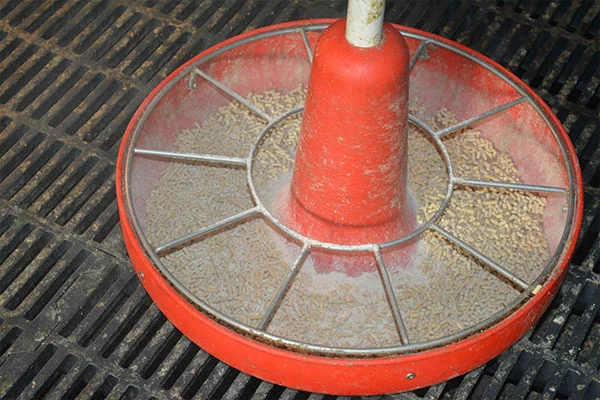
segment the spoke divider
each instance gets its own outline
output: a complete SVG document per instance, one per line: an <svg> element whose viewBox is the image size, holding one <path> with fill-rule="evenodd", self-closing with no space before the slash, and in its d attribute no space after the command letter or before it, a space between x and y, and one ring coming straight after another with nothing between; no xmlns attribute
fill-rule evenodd
<svg viewBox="0 0 600 400"><path fill-rule="evenodd" d="M422 53L429 44L430 42L426 40L422 41L421 41L413 56L410 61L409 66L409 72L412 71L414 66L418 60L418 59Z"/></svg>
<svg viewBox="0 0 600 400"><path fill-rule="evenodd" d="M284 282L280 287L276 295L270 304L258 329L265 330L269 324L282 303L284 297L291 287L306 258L310 252L311 248L309 244L305 243L288 274Z"/></svg>
<svg viewBox="0 0 600 400"><path fill-rule="evenodd" d="M153 156L173 160L193 161L197 161L215 164L223 164L235 166L241 166L246 167L248 163L248 160L244 158L232 157L215 155L187 153L163 151L158 150L142 149L137 148L133 151L137 155Z"/></svg>
<svg viewBox="0 0 600 400"><path fill-rule="evenodd" d="M470 118L451 126L435 132L435 136L441 138L449 134L464 128L473 123L482 120L491 116L499 113L507 109L524 102L527 101L527 97L520 97L510 102L494 108Z"/></svg>
<svg viewBox="0 0 600 400"><path fill-rule="evenodd" d="M566 194L567 190L565 188L550 186L536 185L532 185L516 183L492 181L468 179L456 177L454 177L453 182L455 185L465 186L482 187L491 188L512 189L524 191L540 192L553 193Z"/></svg>
<svg viewBox="0 0 600 400"><path fill-rule="evenodd" d="M382 256L380 246L374 246L374 253L376 260L384 291L393 316L397 331L400 337L402 344L405 345L409 344L409 338L406 327L405 327L393 288L389 276L388 271Z"/></svg>
<svg viewBox="0 0 600 400"><path fill-rule="evenodd" d="M515 275L486 256L473 247L436 224L432 224L431 228L462 249L482 262L486 265L518 287L520 291L526 290L529 286L529 284Z"/></svg>
<svg viewBox="0 0 600 400"><path fill-rule="evenodd" d="M194 72L195 73L203 78L220 89L227 94L246 106L248 109L264 120L268 122L273 122L273 118L271 117L262 110L249 102L243 97L236 92L219 81L215 78L199 69L195 67Z"/></svg>
<svg viewBox="0 0 600 400"><path fill-rule="evenodd" d="M306 30L300 27L299 31L302 37L309 61L309 62L312 66L314 56L313 51L307 36Z"/></svg>
<svg viewBox="0 0 600 400"><path fill-rule="evenodd" d="M195 239L197 239L209 234L217 230L228 226L237 222L247 220L253 216L263 212L260 207L254 207L249 209L208 226L200 229L187 235L174 240L156 248L155 251L157 255L159 255L175 247Z"/></svg>

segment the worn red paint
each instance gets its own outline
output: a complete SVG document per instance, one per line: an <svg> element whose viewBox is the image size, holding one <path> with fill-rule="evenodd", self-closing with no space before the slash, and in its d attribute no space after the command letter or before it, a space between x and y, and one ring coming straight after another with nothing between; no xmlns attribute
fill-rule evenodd
<svg viewBox="0 0 600 400"><path fill-rule="evenodd" d="M345 20L340 20L324 31L316 45L291 186L291 194L281 193L282 213L278 217L286 224L305 236L325 242L346 245L386 242L403 236L413 230L416 223L414 205L408 200L407 185L407 130L409 55L407 44L400 33L389 24L384 25L383 39L379 45L371 48L360 48L352 45L345 38ZM316 270L327 273L337 268L351 276L376 268L371 257L355 257L341 266L328 255L313 256Z"/></svg>

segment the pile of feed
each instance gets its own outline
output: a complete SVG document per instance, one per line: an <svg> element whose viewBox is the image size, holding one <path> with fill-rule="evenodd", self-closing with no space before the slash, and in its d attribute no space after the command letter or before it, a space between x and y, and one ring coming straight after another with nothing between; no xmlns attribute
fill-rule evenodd
<svg viewBox="0 0 600 400"><path fill-rule="evenodd" d="M258 327L302 246L288 240L260 216L198 239L164 255L161 260L177 280L199 299L218 311L249 326ZM511 284L432 230L427 230L413 246L413 266L391 266L390 278L411 343L440 338L469 327L491 316L513 301L519 292ZM269 333L300 342L332 347L377 347L394 346L400 343L378 273L365 273L356 278L339 273L318 274L309 255L267 328ZM536 194L512 190L457 188L438 224L527 282L532 282L543 270L550 256L543 228L546 198ZM147 202L147 238L152 245L158 246L253 207L244 168L188 162L171 162L154 188ZM179 133L175 147L181 152L246 157L266 123L238 102L232 102L207 119ZM282 121L261 144L254 163L253 172L258 193L265 206L275 207L277 193L289 182L302 114L296 114ZM426 134L412 125L409 134L409 189L418 205L418 221L423 224L436 213L445 195L448 180L442 159ZM495 150L493 144L476 130L467 128L444 139L457 176L518 183L518 172L510 157ZM274 117L304 103L305 90L300 87L289 93L270 92L248 95L248 100ZM437 129L457 123L449 110L439 110L434 118L424 122ZM383 251L384 260L392 265L395 251L405 251L401 248ZM341 254L338 262L346 260Z"/></svg>

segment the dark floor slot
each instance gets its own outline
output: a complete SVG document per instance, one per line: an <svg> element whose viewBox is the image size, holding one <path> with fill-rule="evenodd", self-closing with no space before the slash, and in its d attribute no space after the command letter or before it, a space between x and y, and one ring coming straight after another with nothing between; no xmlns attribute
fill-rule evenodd
<svg viewBox="0 0 600 400"><path fill-rule="evenodd" d="M25 49L15 60L4 69L0 73L0 84L2 84L28 61L39 48L39 47L30 43Z"/></svg>
<svg viewBox="0 0 600 400"><path fill-rule="evenodd" d="M73 167L74 171L69 171L69 176L60 183L55 186L53 196L45 201L39 208L38 214L45 217L54 210L63 199L68 196L73 189L89 172L98 162L98 158L94 157L88 157L80 164Z"/></svg>
<svg viewBox="0 0 600 400"><path fill-rule="evenodd" d="M96 74L88 81L75 93L69 97L70 100L59 110L58 110L50 120L49 125L53 127L57 127L61 123L72 113L74 109L82 103L90 94L96 88L104 81L106 77L103 73Z"/></svg>
<svg viewBox="0 0 600 400"><path fill-rule="evenodd" d="M51 108L55 106L58 101L65 96L65 95L76 83L80 81L87 72L88 68L82 66L78 68L70 74L68 78L62 82L58 88L53 90L52 94L43 101L41 105L34 110L32 114L32 118L39 119L47 113Z"/></svg>
<svg viewBox="0 0 600 400"><path fill-rule="evenodd" d="M126 318L121 325L106 342L101 351L102 357L107 358L111 356L112 354L122 342L152 304L151 300L148 295L144 295L138 305L134 310L131 315Z"/></svg>
<svg viewBox="0 0 600 400"><path fill-rule="evenodd" d="M17 380L6 393L3 398L4 400L15 399L28 387L41 370L57 351L57 346L48 343L43 349Z"/></svg>
<svg viewBox="0 0 600 400"><path fill-rule="evenodd" d="M25 318L32 321L44 308L59 290L62 286L85 260L87 259L90 253L86 250L81 250L64 268L58 276L53 281L32 306L25 314Z"/></svg>
<svg viewBox="0 0 600 400"><path fill-rule="evenodd" d="M198 391L202 385L208 378L219 361L215 357L209 356L198 370L194 376L191 381L185 388L182 393L182 397L187 400L191 400L195 395Z"/></svg>
<svg viewBox="0 0 600 400"><path fill-rule="evenodd" d="M106 8L106 4L99 3L82 18L66 33L61 37L57 44L61 47L64 47L68 45L90 24L96 16L97 16Z"/></svg>
<svg viewBox="0 0 600 400"><path fill-rule="evenodd" d="M73 383L69 387L69 388L62 397L61 400L66 400L75 399L87 385L92 379L98 371L98 367L91 364L86 366L84 370L80 373Z"/></svg>
<svg viewBox="0 0 600 400"><path fill-rule="evenodd" d="M23 40L19 38L15 38L7 45L1 50L0 51L0 59L3 60L7 59L10 54L19 47L20 44L23 43ZM1 9L0 12L1 14Z"/></svg>
<svg viewBox="0 0 600 400"><path fill-rule="evenodd" d="M64 337L70 336L89 313L93 307L97 304L115 282L119 279L120 273L118 266L115 265L108 271L95 290L92 291L83 304L77 311L60 330L59 334Z"/></svg>
<svg viewBox="0 0 600 400"><path fill-rule="evenodd" d="M47 52L33 65L26 71L22 74L21 78L8 88L0 97L0 103L5 104L13 97L35 77L55 56L55 54L51 52Z"/></svg>
<svg viewBox="0 0 600 400"><path fill-rule="evenodd" d="M310 397L311 393L302 391L298 391L294 397L293 399L296 400L306 400Z"/></svg>
<svg viewBox="0 0 600 400"><path fill-rule="evenodd" d="M38 239L37 237L33 244L17 262L7 269L0 280L0 294L4 292L20 275L25 269L47 245L53 238L51 234L44 232Z"/></svg>
<svg viewBox="0 0 600 400"><path fill-rule="evenodd" d="M127 283L125 286L106 308L102 314L88 329L78 342L81 346L86 347L100 334L106 325L122 307L139 286L139 279L134 275Z"/></svg>
<svg viewBox="0 0 600 400"><path fill-rule="evenodd" d="M235 379L240 373L238 370L228 367L226 372L224 376L220 380L219 385L210 393L209 397L217 399L218 398L222 398L232 384Z"/></svg>
<svg viewBox="0 0 600 400"><path fill-rule="evenodd" d="M133 75L138 69L156 50L175 30L174 26L169 25L162 28L149 42L144 49L137 54L127 65L124 69L123 72L128 75Z"/></svg>
<svg viewBox="0 0 600 400"><path fill-rule="evenodd" d="M16 143L20 140L23 135L27 132L28 128L24 125L20 125L19 127L15 129L8 135L4 134L5 138L0 142L0 158ZM12 123L12 119L3 116L0 120L0 133L4 132L7 127Z"/></svg>
<svg viewBox="0 0 600 400"><path fill-rule="evenodd" d="M69 125L65 130L66 133L73 135L93 116L97 113L99 109L109 103L112 96L121 90L122 86L118 81L111 81L98 97L94 98L91 104L87 106L85 110L77 114L76 120Z"/></svg>
<svg viewBox="0 0 600 400"><path fill-rule="evenodd" d="M108 375L100 387L95 391L90 400L101 400L107 398L110 394L115 386L118 382L118 379L112 375Z"/></svg>
<svg viewBox="0 0 600 400"><path fill-rule="evenodd" d="M74 230L76 233L81 234L87 230L93 223L106 209L110 204L116 200L116 192L112 184L109 188L89 211L85 215L85 216L77 225ZM97 240L95 241L99 242L102 240ZM95 191L96 191L100 188L98 187ZM104 236L101 235L103 239ZM100 181L98 178L98 182Z"/></svg>
<svg viewBox="0 0 600 400"><path fill-rule="evenodd" d="M93 239L95 242L100 243L106 239L113 230L114 228L118 226L119 222L119 215L116 209L110 216L107 221L103 224L94 236Z"/></svg>
<svg viewBox="0 0 600 400"><path fill-rule="evenodd" d="M188 33L183 33L163 52L158 52L158 58L153 60L152 67L147 69L140 75L140 79L145 82L150 81L176 54L192 37L192 35Z"/></svg>
<svg viewBox="0 0 600 400"><path fill-rule="evenodd" d="M0 264L4 263L4 262L16 249L29 235L33 232L34 226L29 224L25 224L16 234L5 246L0 249Z"/></svg>
<svg viewBox="0 0 600 400"><path fill-rule="evenodd" d="M133 386L128 386L122 395L119 399L120 400L133 400L137 398L139 393L139 389Z"/></svg>
<svg viewBox="0 0 600 400"><path fill-rule="evenodd" d="M49 4L43 12L33 21L25 29L28 33L32 33L41 27L44 23L48 21L49 18L59 10L66 1L67 0L55 0Z"/></svg>
<svg viewBox="0 0 600 400"><path fill-rule="evenodd" d="M65 225L81 208L106 181L113 178L111 176L114 170L110 166L105 166L100 172L96 173L92 181L78 194L77 198L73 200L69 206L65 208L61 214L57 217L56 222L60 225ZM83 231L77 231L78 235Z"/></svg>
<svg viewBox="0 0 600 400"><path fill-rule="evenodd" d="M20 0L12 0L8 2L7 2L5 6L4 7L0 9L0 18L4 18L5 16L9 14L20 4Z"/></svg>
<svg viewBox="0 0 600 400"><path fill-rule="evenodd" d="M19 203L20 207L27 208L39 198L56 180L81 153L80 149L71 149L67 154L63 156L55 163L53 168L38 181L36 185L23 196Z"/></svg>
<svg viewBox="0 0 600 400"><path fill-rule="evenodd" d="M10 348L17 340L23 332L23 329L17 327L13 327L10 331L5 334L0 341L0 357L6 353Z"/></svg>
<svg viewBox="0 0 600 400"><path fill-rule="evenodd" d="M238 399L242 399L251 398L256 391L259 385L261 384L261 380L258 379L254 377L250 377L250 378L240 393L238 397Z"/></svg>
<svg viewBox="0 0 600 400"><path fill-rule="evenodd" d="M169 371L161 384L162 388L167 390L171 389L177 380L181 375L189 366L192 361L196 355L200 350L194 343L190 343L174 365Z"/></svg>
<svg viewBox="0 0 600 400"><path fill-rule="evenodd" d="M10 298L5 307L10 310L15 310L21 303L37 286L48 273L65 254L71 248L72 244L71 242L62 241L40 265L22 287Z"/></svg>
<svg viewBox="0 0 600 400"><path fill-rule="evenodd" d="M89 131L84 135L83 140L86 142L90 142L97 138L122 111L126 106L132 102L139 92L135 89L129 89L115 102L111 104L110 109L104 113L103 117L99 119Z"/></svg>
<svg viewBox="0 0 600 400"><path fill-rule="evenodd" d="M278 399L285 390L285 387L284 387L277 385L272 385L271 389L270 389L265 398L265 400L271 400Z"/></svg>
<svg viewBox="0 0 600 400"><path fill-rule="evenodd" d="M110 27L123 13L127 8L124 6L118 6L113 9L111 13L98 24L98 26L81 41L79 43L74 50L77 54L80 54L87 50L103 33L107 31Z"/></svg>
<svg viewBox="0 0 600 400"><path fill-rule="evenodd" d="M138 45L144 39L155 29L160 26L160 22L156 19L151 19L145 23L142 29L138 30L135 34L131 35L126 45L119 49L107 62L107 66L110 68L114 68L122 62Z"/></svg>
<svg viewBox="0 0 600 400"><path fill-rule="evenodd" d="M124 132L129 123L128 120L125 120L116 127L109 131L109 135L104 139L100 145L100 149L107 151L111 149L121 140L122 136L122 132Z"/></svg>
<svg viewBox="0 0 600 400"><path fill-rule="evenodd" d="M7 159L6 163L3 168L0 168L0 182L5 180L14 170L17 166L27 158L47 137L44 133L37 133L34 137L28 140L27 143L8 160Z"/></svg>
<svg viewBox="0 0 600 400"><path fill-rule="evenodd" d="M135 12L123 23L108 35L104 35L104 40L93 52L90 58L95 61L99 60L108 53L110 49L114 47L117 42L128 32L132 29L135 24L141 19L142 15L141 13Z"/></svg>
<svg viewBox="0 0 600 400"><path fill-rule="evenodd" d="M2 217L1 216L0 225L0 237L2 237L9 229L15 222L18 218L12 214L7 214Z"/></svg>
<svg viewBox="0 0 600 400"><path fill-rule="evenodd" d="M165 359L182 337L182 333L175 328L173 328L171 332L166 339L161 345L157 352L152 357L144 368L141 373L142 378L147 379L151 377L156 371L160 365Z"/></svg>
<svg viewBox="0 0 600 400"><path fill-rule="evenodd" d="M60 381L71 369L75 365L77 358L69 353L63 360L60 364L49 376L35 393L34 396L35 399L41 399L45 398L51 391Z"/></svg>
<svg viewBox="0 0 600 400"><path fill-rule="evenodd" d="M19 102L15 107L17 111L21 112L24 110L36 99L66 70L72 65L72 61L63 58L60 62L49 71L46 74L40 81L23 96Z"/></svg>
<svg viewBox="0 0 600 400"><path fill-rule="evenodd" d="M129 350L125 355L119 364L124 368L128 368L133 362L143 352L145 348L163 325L166 323L166 319L162 313L156 315L150 325L146 329L141 336Z"/></svg>
<svg viewBox="0 0 600 400"><path fill-rule="evenodd" d="M54 36L58 32L68 25L68 22L72 20L76 15L84 6L87 2L78 2L73 4L69 9L57 18L51 18L52 25L45 30L41 35L43 39L47 40Z"/></svg>
<svg viewBox="0 0 600 400"><path fill-rule="evenodd" d="M30 163L28 168L15 179L7 185L6 189L3 192L0 197L4 199L11 199L17 193L22 190L25 185L57 154L64 144L62 141L55 141L46 149L40 154Z"/></svg>

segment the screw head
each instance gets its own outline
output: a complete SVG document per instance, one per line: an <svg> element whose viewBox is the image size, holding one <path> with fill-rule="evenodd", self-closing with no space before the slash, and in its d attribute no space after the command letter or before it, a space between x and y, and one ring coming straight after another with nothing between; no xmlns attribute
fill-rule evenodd
<svg viewBox="0 0 600 400"><path fill-rule="evenodd" d="M195 89L196 89L198 85L194 73L191 73L188 82L188 87L190 90Z"/></svg>
<svg viewBox="0 0 600 400"><path fill-rule="evenodd" d="M410 374L409 372L406 376L406 379L411 380L416 377L415 373L410 372Z"/></svg>
<svg viewBox="0 0 600 400"><path fill-rule="evenodd" d="M139 274L140 279L144 280L144 275L142 271L140 271Z"/></svg>

